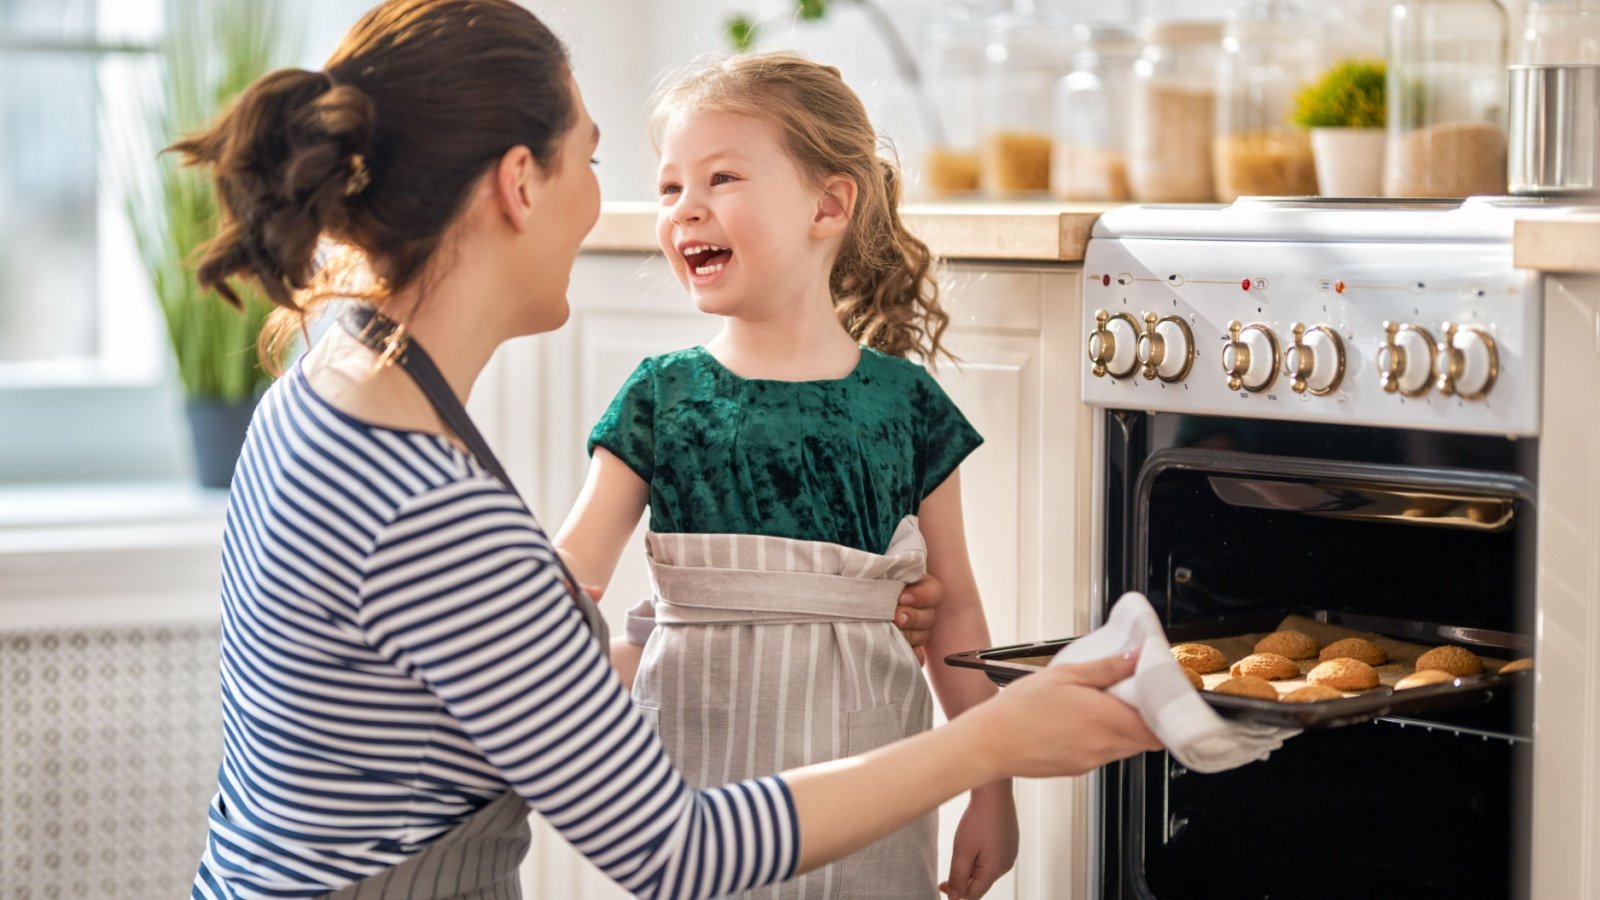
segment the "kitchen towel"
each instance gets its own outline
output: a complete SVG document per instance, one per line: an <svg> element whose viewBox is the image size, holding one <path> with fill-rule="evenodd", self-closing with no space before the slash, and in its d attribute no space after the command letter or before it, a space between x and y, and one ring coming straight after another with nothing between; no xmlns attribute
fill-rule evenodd
<svg viewBox="0 0 1600 900"><path fill-rule="evenodd" d="M1174 659L1159 618L1146 596L1130 591L1117 600L1104 626L1070 643L1055 656L1051 664L1086 662L1141 649L1135 673L1107 690L1139 711L1145 722L1179 762L1192 771L1207 773L1223 771L1264 759L1300 730L1225 720L1202 699Z"/></svg>

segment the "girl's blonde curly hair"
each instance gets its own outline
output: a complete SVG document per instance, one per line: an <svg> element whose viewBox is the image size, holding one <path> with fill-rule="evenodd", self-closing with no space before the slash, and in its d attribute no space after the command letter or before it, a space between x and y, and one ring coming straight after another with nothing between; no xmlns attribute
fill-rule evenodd
<svg viewBox="0 0 1600 900"><path fill-rule="evenodd" d="M655 146L667 121L675 112L708 110L752 117L778 128L789 156L817 185L830 176L844 175L856 182L857 196L850 223L828 281L838 316L853 338L872 348L901 358L915 353L931 365L939 355L955 359L940 342L950 319L939 303L933 256L926 244L908 232L899 216L902 177L897 162L878 154L878 138L861 101L843 80L838 69L817 63L793 52L740 55L705 66L657 92L649 125Z"/></svg>

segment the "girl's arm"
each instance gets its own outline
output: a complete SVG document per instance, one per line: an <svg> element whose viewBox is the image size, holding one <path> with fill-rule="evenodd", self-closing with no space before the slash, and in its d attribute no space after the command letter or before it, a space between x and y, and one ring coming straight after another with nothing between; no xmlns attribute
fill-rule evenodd
<svg viewBox="0 0 1600 900"><path fill-rule="evenodd" d="M945 599L928 641L928 674L947 717L952 720L996 694L996 687L981 673L947 667L942 660L950 653L987 647L992 643L966 546L958 469L924 499L919 510L919 523L928 547L928 571L945 585ZM949 879L941 887L941 893L958 898L981 898L992 884L1013 866L1019 841L1010 781L1003 779L975 788L956 832Z"/></svg>
<svg viewBox="0 0 1600 900"><path fill-rule="evenodd" d="M553 543L581 584L604 590L614 573L617 563L643 512L648 500L648 485L627 464L603 446L596 446L584 485L573 508L555 536Z"/></svg>
<svg viewBox="0 0 1600 900"><path fill-rule="evenodd" d="M924 499L919 509L919 525L927 545L929 573L942 583L945 594L927 644L929 660L928 675L946 716L952 719L995 694L996 688L981 671L953 669L942 662L951 653L991 646L989 631L967 551L962 508L960 474L958 470Z"/></svg>

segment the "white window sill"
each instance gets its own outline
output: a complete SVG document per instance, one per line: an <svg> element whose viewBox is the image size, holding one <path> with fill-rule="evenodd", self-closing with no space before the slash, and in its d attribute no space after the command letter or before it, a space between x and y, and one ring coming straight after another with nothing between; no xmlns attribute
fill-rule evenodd
<svg viewBox="0 0 1600 900"><path fill-rule="evenodd" d="M226 506L226 492L206 491L181 483L112 483L0 487L0 628L13 629L80 627L131 622L188 621L217 617L221 538Z"/></svg>

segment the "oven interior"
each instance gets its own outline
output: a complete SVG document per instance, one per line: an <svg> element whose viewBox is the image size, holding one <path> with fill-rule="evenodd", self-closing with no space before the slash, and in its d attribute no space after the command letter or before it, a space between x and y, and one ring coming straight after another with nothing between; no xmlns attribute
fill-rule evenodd
<svg viewBox="0 0 1600 900"><path fill-rule="evenodd" d="M1116 411L1106 411L1105 596L1110 602L1127 590L1143 590L1169 625L1193 626L1215 617L1314 609L1529 635L1533 625L1534 441ZM1393 896L1517 897L1526 895L1531 779L1531 692L1510 691L1474 708L1305 732L1261 762L1211 776L1187 772L1165 753L1151 753L1107 769L1100 790L1102 896L1139 898Z"/></svg>

